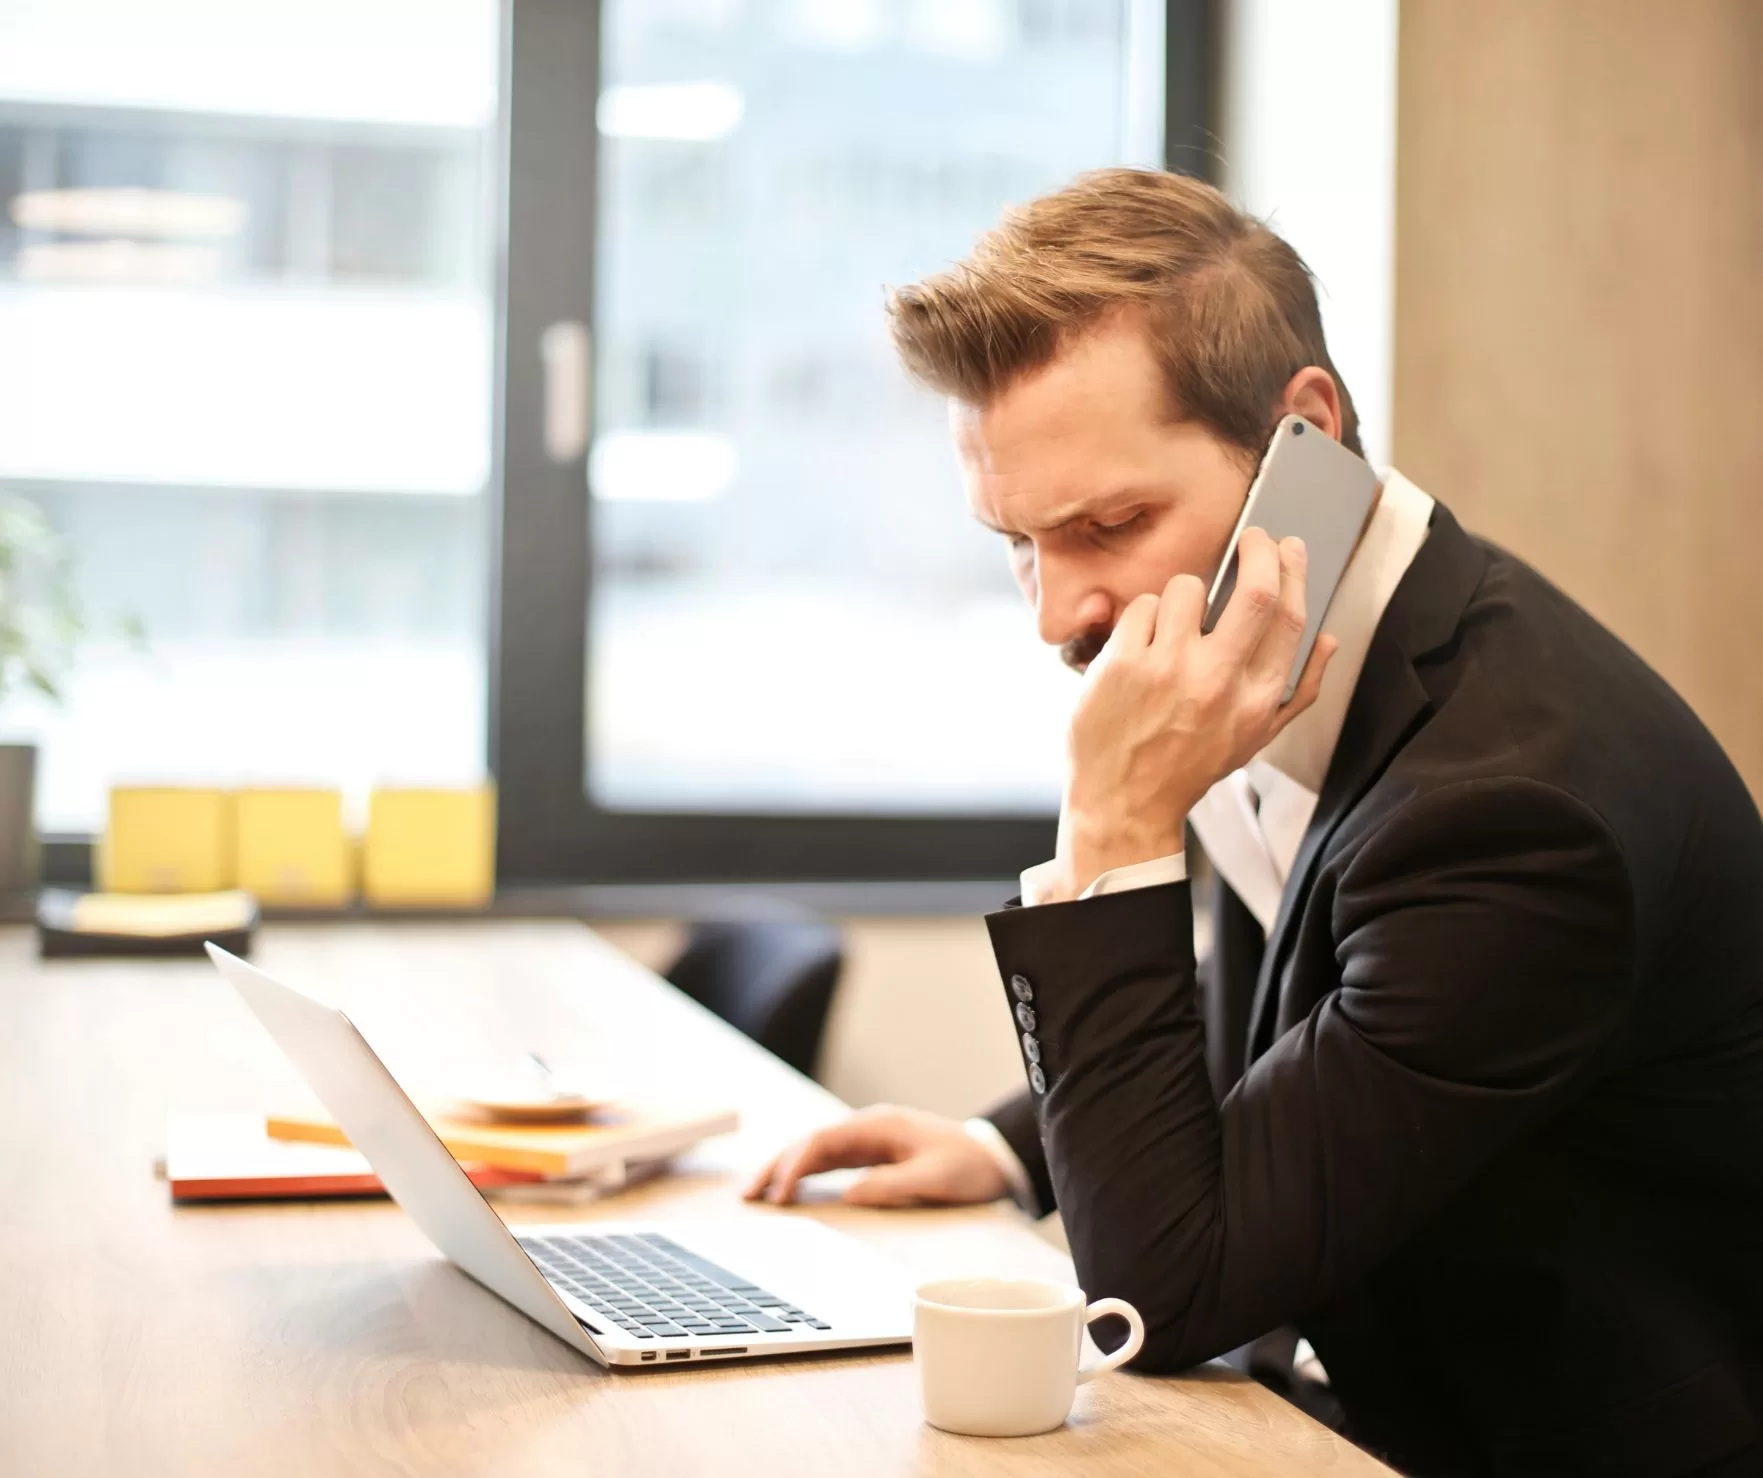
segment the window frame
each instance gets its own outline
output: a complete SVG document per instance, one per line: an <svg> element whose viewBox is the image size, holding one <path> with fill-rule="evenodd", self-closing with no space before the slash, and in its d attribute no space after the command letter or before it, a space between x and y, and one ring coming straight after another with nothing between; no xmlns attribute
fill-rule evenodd
<svg viewBox="0 0 1763 1478"><path fill-rule="evenodd" d="M492 562L488 756L499 787L498 875L503 883L590 883L941 880L1007 878L1053 851L1056 815L693 814L610 811L595 805L586 791L587 717L592 526L584 453L560 464L545 452L542 420L545 388L538 344L548 324L575 320L593 332L598 163L595 110L600 72L600 5L573 0L512 0L505 17L503 134L506 236L498 283L497 395L492 480ZM1212 178L1220 0L1164 0L1164 160Z"/></svg>
<svg viewBox="0 0 1763 1478"><path fill-rule="evenodd" d="M1011 878L1054 847L1055 815L710 814L610 812L591 803L586 787L591 512L584 454L559 464L544 451L544 379L538 344L547 324L573 320L593 329L599 159L595 113L600 72L600 0L504 0L497 152L501 175L492 209L494 336L491 469L486 491L488 539L486 758L499 790L497 880L502 887L546 884L931 883ZM1224 0L1163 0L1165 165L1217 180L1216 127ZM92 837L49 835L41 844L45 883L89 885L94 875Z"/></svg>

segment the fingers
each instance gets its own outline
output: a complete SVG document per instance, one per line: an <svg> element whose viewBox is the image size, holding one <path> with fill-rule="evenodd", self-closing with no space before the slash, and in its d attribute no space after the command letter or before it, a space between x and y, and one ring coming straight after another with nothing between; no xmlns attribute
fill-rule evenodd
<svg viewBox="0 0 1763 1478"><path fill-rule="evenodd" d="M1328 665L1338 648L1338 640L1330 634L1318 637L1291 700L1279 710L1269 737L1270 741L1294 719L1309 708L1319 696Z"/></svg>
<svg viewBox="0 0 1763 1478"><path fill-rule="evenodd" d="M771 1183L777 1170L785 1156L794 1152L797 1146L796 1145L772 1158L753 1178L743 1190L742 1195L745 1200L755 1200L760 1198Z"/></svg>
<svg viewBox="0 0 1763 1478"><path fill-rule="evenodd" d="M1224 658L1240 668L1246 667L1260 648L1270 620L1279 604L1283 564L1278 547L1264 530L1251 528L1245 530L1239 542L1236 584L1223 613L1209 639Z"/></svg>
<svg viewBox="0 0 1763 1478"><path fill-rule="evenodd" d="M837 1131L824 1131L784 1150L746 1192L748 1199L766 1199L778 1204L787 1204L794 1200L798 1184L806 1176L833 1166L825 1161L837 1158L837 1146L826 1143Z"/></svg>
<svg viewBox="0 0 1763 1478"><path fill-rule="evenodd" d="M1166 649L1173 646L1182 636L1198 635L1205 610L1206 588L1198 578L1190 574L1179 574L1167 583L1156 611L1153 645Z"/></svg>
<svg viewBox="0 0 1763 1478"><path fill-rule="evenodd" d="M748 1199L764 1197L777 1204L793 1202L800 1181L808 1176L831 1170L871 1165L895 1158L890 1138L875 1125L856 1117L821 1131L783 1152L751 1183L745 1194Z"/></svg>
<svg viewBox="0 0 1763 1478"><path fill-rule="evenodd" d="M1249 668L1256 678L1277 687L1277 696L1283 698L1306 623L1307 601L1307 555L1302 540L1288 537L1276 545L1279 573L1278 597L1265 625L1261 642Z"/></svg>
<svg viewBox="0 0 1763 1478"><path fill-rule="evenodd" d="M1127 605L1115 625L1097 661L1105 664L1108 658L1119 653L1141 650L1152 641L1158 615L1159 601L1156 595L1146 594L1135 598Z"/></svg>

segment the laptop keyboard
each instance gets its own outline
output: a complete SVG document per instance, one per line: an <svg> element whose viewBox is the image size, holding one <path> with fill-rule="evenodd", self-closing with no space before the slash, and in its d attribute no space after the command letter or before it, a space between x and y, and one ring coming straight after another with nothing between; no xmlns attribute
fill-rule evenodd
<svg viewBox="0 0 1763 1478"><path fill-rule="evenodd" d="M762 1288L706 1260L663 1235L631 1234L522 1237L520 1243L554 1286L566 1291L624 1332L639 1340L787 1332L798 1329L828 1330L832 1326Z"/></svg>

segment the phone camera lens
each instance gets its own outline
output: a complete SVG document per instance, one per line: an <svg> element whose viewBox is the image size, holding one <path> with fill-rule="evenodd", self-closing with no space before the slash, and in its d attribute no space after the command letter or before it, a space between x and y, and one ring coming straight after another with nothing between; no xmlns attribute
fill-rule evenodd
<svg viewBox="0 0 1763 1478"><path fill-rule="evenodd" d="M1305 428L1305 423L1300 420L1294 423L1292 430L1293 435L1303 435Z"/></svg>

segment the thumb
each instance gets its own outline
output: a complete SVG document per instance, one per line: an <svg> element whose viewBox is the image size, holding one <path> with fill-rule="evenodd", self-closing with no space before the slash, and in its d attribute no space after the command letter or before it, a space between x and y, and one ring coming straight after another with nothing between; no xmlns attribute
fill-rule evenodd
<svg viewBox="0 0 1763 1478"><path fill-rule="evenodd" d="M851 1185L844 1194L846 1203L878 1207L899 1207L916 1205L934 1197L933 1177L923 1157L914 1157L898 1163L877 1167Z"/></svg>

